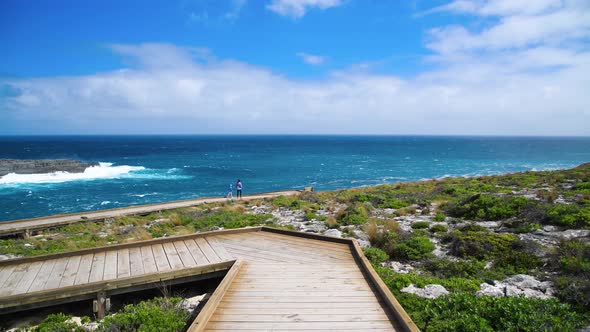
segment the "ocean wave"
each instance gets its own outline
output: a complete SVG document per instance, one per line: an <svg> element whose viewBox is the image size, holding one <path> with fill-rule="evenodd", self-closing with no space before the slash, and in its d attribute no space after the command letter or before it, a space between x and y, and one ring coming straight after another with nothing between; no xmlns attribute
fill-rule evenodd
<svg viewBox="0 0 590 332"><path fill-rule="evenodd" d="M10 173L0 178L0 184L9 184L32 183L40 184L45 183L59 183L73 181L105 179L114 179L129 176L135 172L143 171L147 169L142 166L129 166L127 165L115 166L111 163L99 163L99 166L87 167L83 173L58 172L38 174L22 174Z"/></svg>

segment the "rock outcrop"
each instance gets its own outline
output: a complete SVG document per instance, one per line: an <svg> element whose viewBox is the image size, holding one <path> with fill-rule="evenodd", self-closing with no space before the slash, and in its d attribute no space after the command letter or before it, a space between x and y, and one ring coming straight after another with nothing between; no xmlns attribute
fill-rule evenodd
<svg viewBox="0 0 590 332"><path fill-rule="evenodd" d="M94 166L99 166L99 164L95 162L83 162L78 160L58 159L36 160L26 160L4 159L0 159L0 177L10 173L23 174L39 174L57 172L59 171L73 173L82 173L86 168Z"/></svg>

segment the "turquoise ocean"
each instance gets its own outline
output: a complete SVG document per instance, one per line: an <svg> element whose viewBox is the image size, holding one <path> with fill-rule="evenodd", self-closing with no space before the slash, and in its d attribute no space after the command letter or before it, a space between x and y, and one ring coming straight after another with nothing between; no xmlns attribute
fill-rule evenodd
<svg viewBox="0 0 590 332"><path fill-rule="evenodd" d="M535 170L548 170L568 168L590 161L590 138L558 137L453 137L431 136L51 136L0 137L0 159L43 159L64 158L100 162L100 166L90 168L79 174L60 173L29 175L10 174L0 178L0 221L119 207L201 197L222 196L229 184L241 179L247 194L313 186L317 190L327 190L455 176L476 176Z"/></svg>

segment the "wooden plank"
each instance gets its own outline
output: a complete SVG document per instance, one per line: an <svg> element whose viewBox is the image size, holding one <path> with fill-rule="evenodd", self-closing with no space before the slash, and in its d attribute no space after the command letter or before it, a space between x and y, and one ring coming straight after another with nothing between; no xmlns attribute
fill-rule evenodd
<svg viewBox="0 0 590 332"><path fill-rule="evenodd" d="M240 257L246 259L250 263L258 262L261 263L280 263L285 261L266 257L263 256L265 255L256 254L252 254L246 253L242 250L237 250L230 248L228 248L228 252L236 257Z"/></svg>
<svg viewBox="0 0 590 332"><path fill-rule="evenodd" d="M152 247L150 246L144 246L140 248L142 258L143 266L145 273L151 273L156 272L158 271L156 263L153 254Z"/></svg>
<svg viewBox="0 0 590 332"><path fill-rule="evenodd" d="M11 294L19 282L26 274L31 263L18 264L6 280L0 289L0 296L6 296Z"/></svg>
<svg viewBox="0 0 590 332"><path fill-rule="evenodd" d="M174 270L182 269L184 266L180 257L176 250L175 245L171 242L167 243L164 243L163 246L165 252L169 263L170 263L171 268Z"/></svg>
<svg viewBox="0 0 590 332"><path fill-rule="evenodd" d="M196 238L195 241L203 253L206 257L209 263L217 263L222 261L219 257L204 238Z"/></svg>
<svg viewBox="0 0 590 332"><path fill-rule="evenodd" d="M69 257L68 262L64 271L59 287L64 287L74 285L75 280L78 270L81 259L81 256L71 256L73 257Z"/></svg>
<svg viewBox="0 0 590 332"><path fill-rule="evenodd" d="M94 254L89 278L89 282L95 282L103 280L105 264L106 254L105 252L98 252Z"/></svg>
<svg viewBox="0 0 590 332"><path fill-rule="evenodd" d="M240 269L243 264L242 260L238 258L233 264L228 272L202 309L187 330L187 332L199 332L204 331L210 319L213 315L217 307L221 302L225 295L225 292L230 288L232 283L238 276Z"/></svg>
<svg viewBox="0 0 590 332"><path fill-rule="evenodd" d="M4 283L12 273L16 267L17 265L18 264L13 264L15 265L5 266L1 267L0 274L0 286L1 288Z"/></svg>
<svg viewBox="0 0 590 332"><path fill-rule="evenodd" d="M55 264L47 281L44 287L44 290L58 288L67 265L68 261L69 261L69 257L64 257L56 260Z"/></svg>
<svg viewBox="0 0 590 332"><path fill-rule="evenodd" d="M156 245L152 245L152 252L153 250L154 257L158 271L164 271L171 270L171 267L169 263L166 255L162 245L160 244L154 244Z"/></svg>
<svg viewBox="0 0 590 332"><path fill-rule="evenodd" d="M390 331L394 331L390 321L372 321L370 322L211 322L208 328L213 330L217 329L240 330L269 331L284 330L304 331L342 329L356 331L359 329L373 329L377 328L382 329L390 329Z"/></svg>
<svg viewBox="0 0 590 332"><path fill-rule="evenodd" d="M122 249L117 252L117 278L121 278L130 276L130 266L129 249Z"/></svg>
<svg viewBox="0 0 590 332"><path fill-rule="evenodd" d="M197 266L197 264L194 259L189 250L184 242L185 241L175 241L173 243L175 247L184 266L185 267L192 267Z"/></svg>
<svg viewBox="0 0 590 332"><path fill-rule="evenodd" d="M106 252L104 267L103 280L110 280L115 279L117 278L118 256L118 251L114 250L111 250Z"/></svg>
<svg viewBox="0 0 590 332"><path fill-rule="evenodd" d="M227 251L225 247L219 241L216 237L212 236L208 237L205 238L205 239L213 249L222 261L223 260L230 260L234 259L233 255L230 255Z"/></svg>
<svg viewBox="0 0 590 332"><path fill-rule="evenodd" d="M233 243L224 242L223 243L227 250L238 251L242 251L245 253L252 255L256 254L262 257L271 258L284 261L285 262L298 262L315 264L319 264L326 263L325 260L319 259L308 258L300 254L299 255L293 254L284 254L276 251L268 250L260 250L255 248Z"/></svg>
<svg viewBox="0 0 590 332"><path fill-rule="evenodd" d="M215 312L218 316L219 314L236 315L258 315L262 313L276 315L299 315L303 314L322 315L345 315L380 314L387 318L383 310L383 309L377 306L366 306L362 307L356 306L357 307L328 308L317 306L310 308L300 308L296 306L292 308L278 308L271 306L264 308L257 307L253 308L231 307L229 308L219 305Z"/></svg>
<svg viewBox="0 0 590 332"><path fill-rule="evenodd" d="M261 310L271 311L275 309L279 310L283 309L288 310L303 310L307 309L314 310L317 312L326 308L333 309L349 309L353 310L367 308L378 308L378 310L382 311L379 301L369 306L366 302L279 302L253 302L249 303L245 302L235 302L224 299L217 308L224 309L251 309L260 311Z"/></svg>
<svg viewBox="0 0 590 332"><path fill-rule="evenodd" d="M260 290L241 290L243 289L236 290L232 289L225 294L229 297L238 298L244 297L247 298L264 298L271 299L279 297L292 297L315 298L359 297L365 298L365 297L374 299L375 297L372 291L340 291L336 290L328 291L307 291L285 290L274 291L272 290L268 291Z"/></svg>
<svg viewBox="0 0 590 332"><path fill-rule="evenodd" d="M141 248L136 247L134 248L130 248L129 250L130 272L132 276L135 276L144 274L143 260L142 257Z"/></svg>
<svg viewBox="0 0 590 332"><path fill-rule="evenodd" d="M76 285L85 284L89 282L90 274L92 267L93 260L94 256L94 254L90 253L91 254L86 254L82 256L81 255L80 264L76 276L74 284Z"/></svg>
<svg viewBox="0 0 590 332"><path fill-rule="evenodd" d="M279 314L267 314L263 313L253 314L223 314L217 313L213 315L210 321L213 322L360 322L389 321L388 317L383 312L377 313L368 313L362 314L351 312L341 314L331 314L319 313L303 314L299 313Z"/></svg>
<svg viewBox="0 0 590 332"><path fill-rule="evenodd" d="M50 276L52 270L55 264L56 260L46 260L48 261L42 262L42 266L35 279L32 283L27 292L32 292L42 290Z"/></svg>
<svg viewBox="0 0 590 332"><path fill-rule="evenodd" d="M28 266L26 271L24 275L20 280L16 286L16 287L11 290L10 294L22 294L26 293L40 270L44 262L34 262L29 266Z"/></svg>
<svg viewBox="0 0 590 332"><path fill-rule="evenodd" d="M231 301L238 303L254 303L258 304L263 303L327 303L328 305L345 301L347 302L364 303L372 303L376 304L380 302L374 297L334 297L330 298L322 297L315 297L305 298L294 296L272 297L264 298L266 297L250 297L250 298L241 296L237 297L232 296L228 294L224 300Z"/></svg>
<svg viewBox="0 0 590 332"><path fill-rule="evenodd" d="M208 264L208 260L207 259L199 247L193 239L189 239L191 240L185 240L184 242L196 263L198 264L196 265L203 265Z"/></svg>

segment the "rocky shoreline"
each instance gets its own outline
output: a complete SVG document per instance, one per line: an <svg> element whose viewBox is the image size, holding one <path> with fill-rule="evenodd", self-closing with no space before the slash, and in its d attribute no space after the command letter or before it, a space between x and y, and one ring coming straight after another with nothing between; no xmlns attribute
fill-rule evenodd
<svg viewBox="0 0 590 332"><path fill-rule="evenodd" d="M9 159L0 159L0 177L11 173L22 174L41 174L57 172L79 173L83 173L87 167L99 166L99 163L95 162L83 162L78 160L62 159L25 160Z"/></svg>

